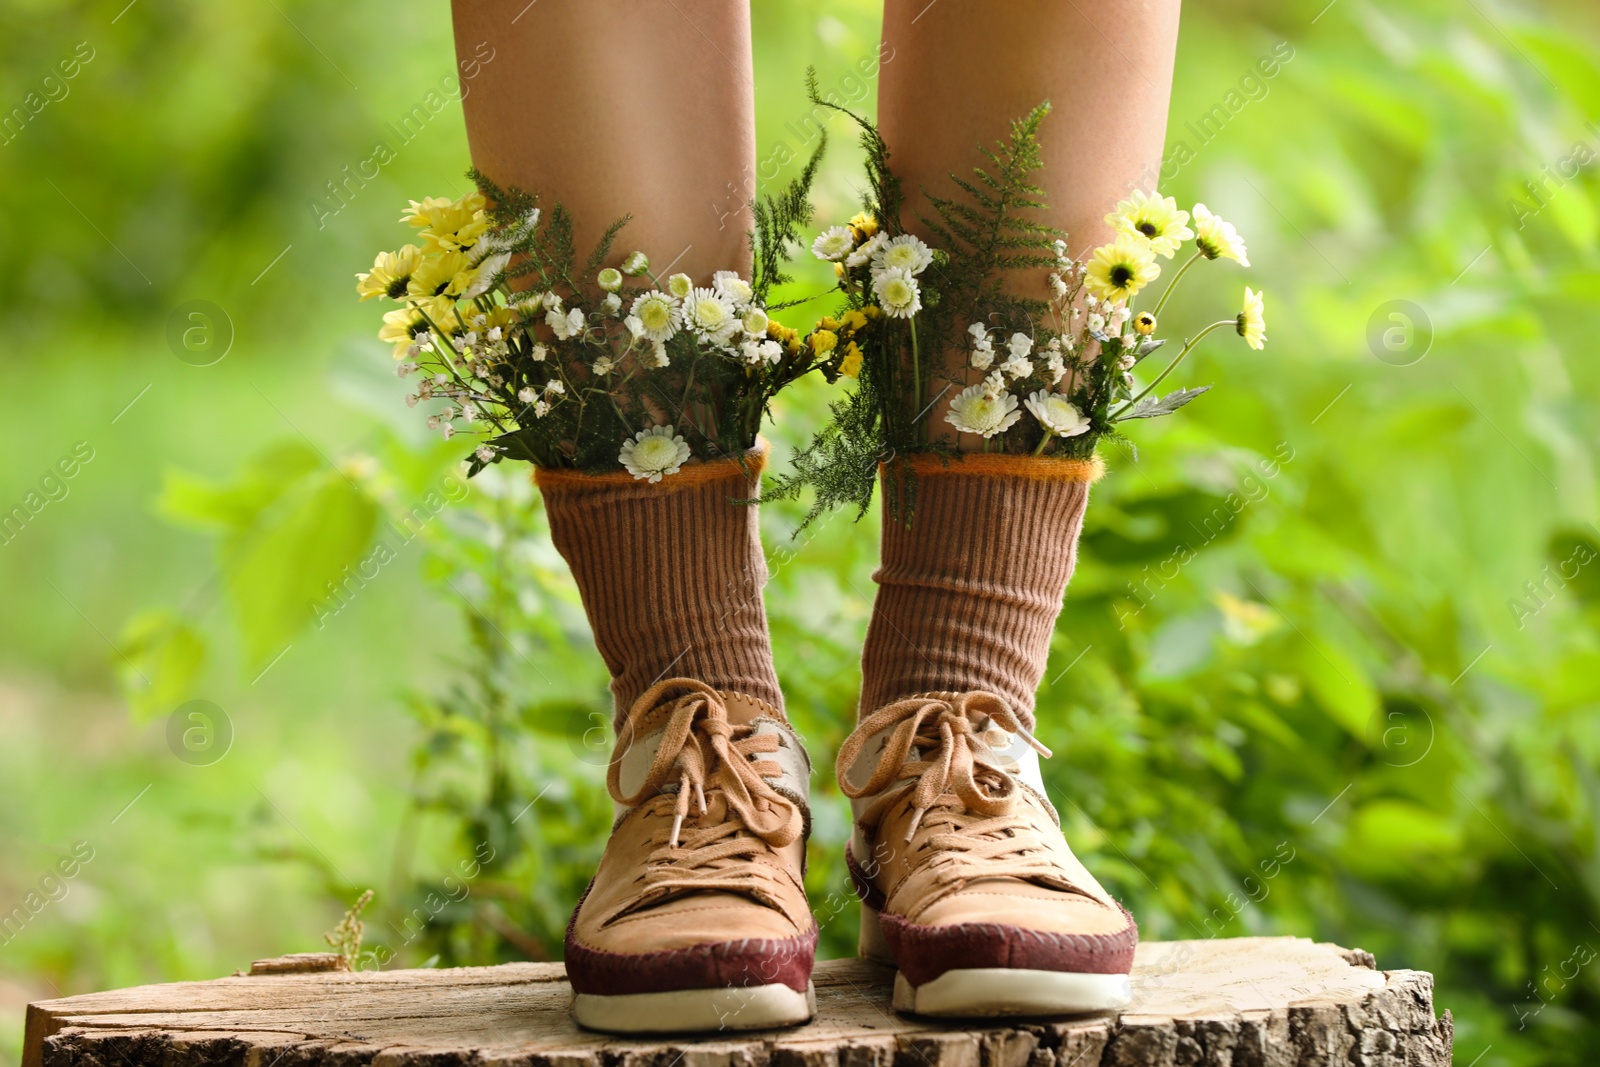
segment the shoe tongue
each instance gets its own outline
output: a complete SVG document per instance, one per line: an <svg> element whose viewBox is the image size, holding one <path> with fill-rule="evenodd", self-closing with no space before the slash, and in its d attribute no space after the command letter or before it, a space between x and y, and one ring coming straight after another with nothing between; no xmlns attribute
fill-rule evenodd
<svg viewBox="0 0 1600 1067"><path fill-rule="evenodd" d="M736 693L722 693L730 724L740 727L753 726L755 733L776 733L781 744L776 752L764 755L761 759L777 762L783 769L781 776L767 780L792 797L799 797L804 807L809 795L810 764L802 746L781 711L754 698ZM632 796L643 783L658 753L671 712L671 705L662 705L640 720L635 738L620 758L618 782L621 795ZM675 794L680 786L675 775L662 784L660 793ZM631 809L618 803L615 810L619 817Z"/></svg>

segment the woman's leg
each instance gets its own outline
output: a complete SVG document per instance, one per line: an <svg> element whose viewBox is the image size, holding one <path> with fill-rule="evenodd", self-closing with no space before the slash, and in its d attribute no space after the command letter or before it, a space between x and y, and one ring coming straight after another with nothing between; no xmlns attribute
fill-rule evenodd
<svg viewBox="0 0 1600 1067"><path fill-rule="evenodd" d="M742 0L679 0L643 3L608 0L454 0L453 19L458 58L481 64L463 104L473 163L495 182L540 192L547 207L559 200L573 213L580 256L618 216L634 215L619 241L619 255L636 248L648 251L658 277L680 271L698 279L727 268L749 274L749 200L755 175L754 111L748 5ZM486 40L495 54L486 64L476 50Z"/></svg>
<svg viewBox="0 0 1600 1067"><path fill-rule="evenodd" d="M952 461L937 455L911 456L916 494L911 520L885 519L876 601L863 654L862 722L839 755L838 770L859 818L851 852L864 902L862 949L897 965L896 1006L926 1014L1026 1014L1107 1009L1125 1002L1137 930L1130 918L1071 854L1044 794L1032 731L1035 692L1046 664L1053 627L1075 562L1077 539L1097 462L991 453ZM1067 231L1076 253L1108 236L1104 217L1120 198L1158 173L1178 21L1178 0L1137 0L1114 8L1058 0L987 4L972 0L887 0L883 33L894 57L882 70L879 125L909 200L901 222L917 231L916 212L928 212L920 190L959 197L947 178L983 162L976 146L1005 136L1011 122L1047 97L1055 107L1039 133L1049 207L1044 221ZM1044 297L1041 270L1012 278L1019 294ZM888 799L910 779L919 784L900 799ZM945 428L941 409L930 420Z"/></svg>
<svg viewBox="0 0 1600 1067"><path fill-rule="evenodd" d="M808 772L800 740L787 725L772 661L761 590L767 576L755 506L733 503L757 495L761 452L694 465L658 485L617 474L540 470L536 474L555 545L570 564L611 681L619 738L607 782L620 811L594 879L569 928L565 956L579 1023L593 1029L676 1031L761 1028L798 1022L810 1016L809 979L817 932L801 884ZM457 53L482 64L464 104L474 164L497 184L522 188L571 210L581 257L614 219L631 213L609 267L637 248L648 253L657 278L680 272L707 286L718 269L749 274L747 187L755 172L748 10L736 0L455 0ZM487 39L496 53L484 64L476 46Z"/></svg>

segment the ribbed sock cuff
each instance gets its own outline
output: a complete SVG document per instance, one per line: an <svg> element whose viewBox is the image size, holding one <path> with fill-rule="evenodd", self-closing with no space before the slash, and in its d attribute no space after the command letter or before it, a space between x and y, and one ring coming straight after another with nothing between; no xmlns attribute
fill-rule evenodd
<svg viewBox="0 0 1600 1067"><path fill-rule="evenodd" d="M1000 695L1031 724L1036 690L1048 659L1050 638L1072 571L1090 484L1104 471L1098 459L1077 461L1019 456L978 455L954 459L920 455L911 460L915 476L914 508L909 526L885 513L880 567L873 576L879 587L863 653L863 682L860 711L863 716L893 701L924 693L986 691Z"/></svg>
<svg viewBox="0 0 1600 1067"><path fill-rule="evenodd" d="M760 445L743 457L691 465L653 485L623 472L596 476L561 470L537 469L534 476L543 498L555 546L571 567L601 656L612 674L611 686L618 719L655 680L689 676L722 691L743 693L782 709L782 696L773 667L761 591L768 575L760 540L758 505L733 502L756 498L767 450Z"/></svg>

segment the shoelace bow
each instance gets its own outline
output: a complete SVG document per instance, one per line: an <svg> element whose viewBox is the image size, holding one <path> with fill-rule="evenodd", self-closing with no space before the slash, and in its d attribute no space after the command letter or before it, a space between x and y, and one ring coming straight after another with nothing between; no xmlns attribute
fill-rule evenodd
<svg viewBox="0 0 1600 1067"><path fill-rule="evenodd" d="M1060 879L1060 872L1048 858L1028 860L1030 821L1013 816L1020 786L985 738L996 729L1018 736L1047 759L1052 753L1027 730L1009 704L994 693L972 692L949 697L914 697L888 705L864 719L843 745L838 758L840 789L852 799L882 794L862 815L863 825L875 826L892 806L907 801L913 814L903 839L910 842L920 826L935 829L922 844L929 864L945 868L940 880L963 878L971 861L982 862L982 874ZM852 786L845 773L855 762L868 740L885 729L890 730L870 778L860 786ZM914 777L909 788L885 791L892 783Z"/></svg>
<svg viewBox="0 0 1600 1067"><path fill-rule="evenodd" d="M756 758L778 750L779 737L732 724L720 693L699 681L679 678L661 681L638 698L630 709L608 771L608 788L615 801L631 808L645 802L666 803L662 787L678 777L671 834L653 852L643 879L646 893L677 888L752 890L751 875L767 866L743 862L796 841L804 829L799 805L773 788L764 776L781 774L778 762ZM639 737L641 721L665 705L671 708L660 742L642 783L632 794L624 795L619 784L622 758ZM696 803L697 824L686 838L681 833L689 814L691 798ZM668 704L669 693L682 692Z"/></svg>

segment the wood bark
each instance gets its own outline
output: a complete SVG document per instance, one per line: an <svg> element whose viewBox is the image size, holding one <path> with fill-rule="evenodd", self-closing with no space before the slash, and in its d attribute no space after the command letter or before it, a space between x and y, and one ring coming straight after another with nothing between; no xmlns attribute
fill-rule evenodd
<svg viewBox="0 0 1600 1067"><path fill-rule="evenodd" d="M208 981L145 986L29 1005L23 1067L1096 1067L1290 1067L1296 1065L1375 1067L1444 1067L1451 1061L1451 1014L1434 1017L1432 975L1414 970L1377 971L1369 953L1287 937L1145 943L1140 946L1133 977L1134 1003L1120 1013L1049 1020L955 1022L902 1016L890 1008L893 971L862 960L825 961L815 971L818 1011L812 1023L790 1030L624 1039L580 1030L567 1013L571 992L560 964L530 963L464 969L309 973L258 965L259 973Z"/></svg>

